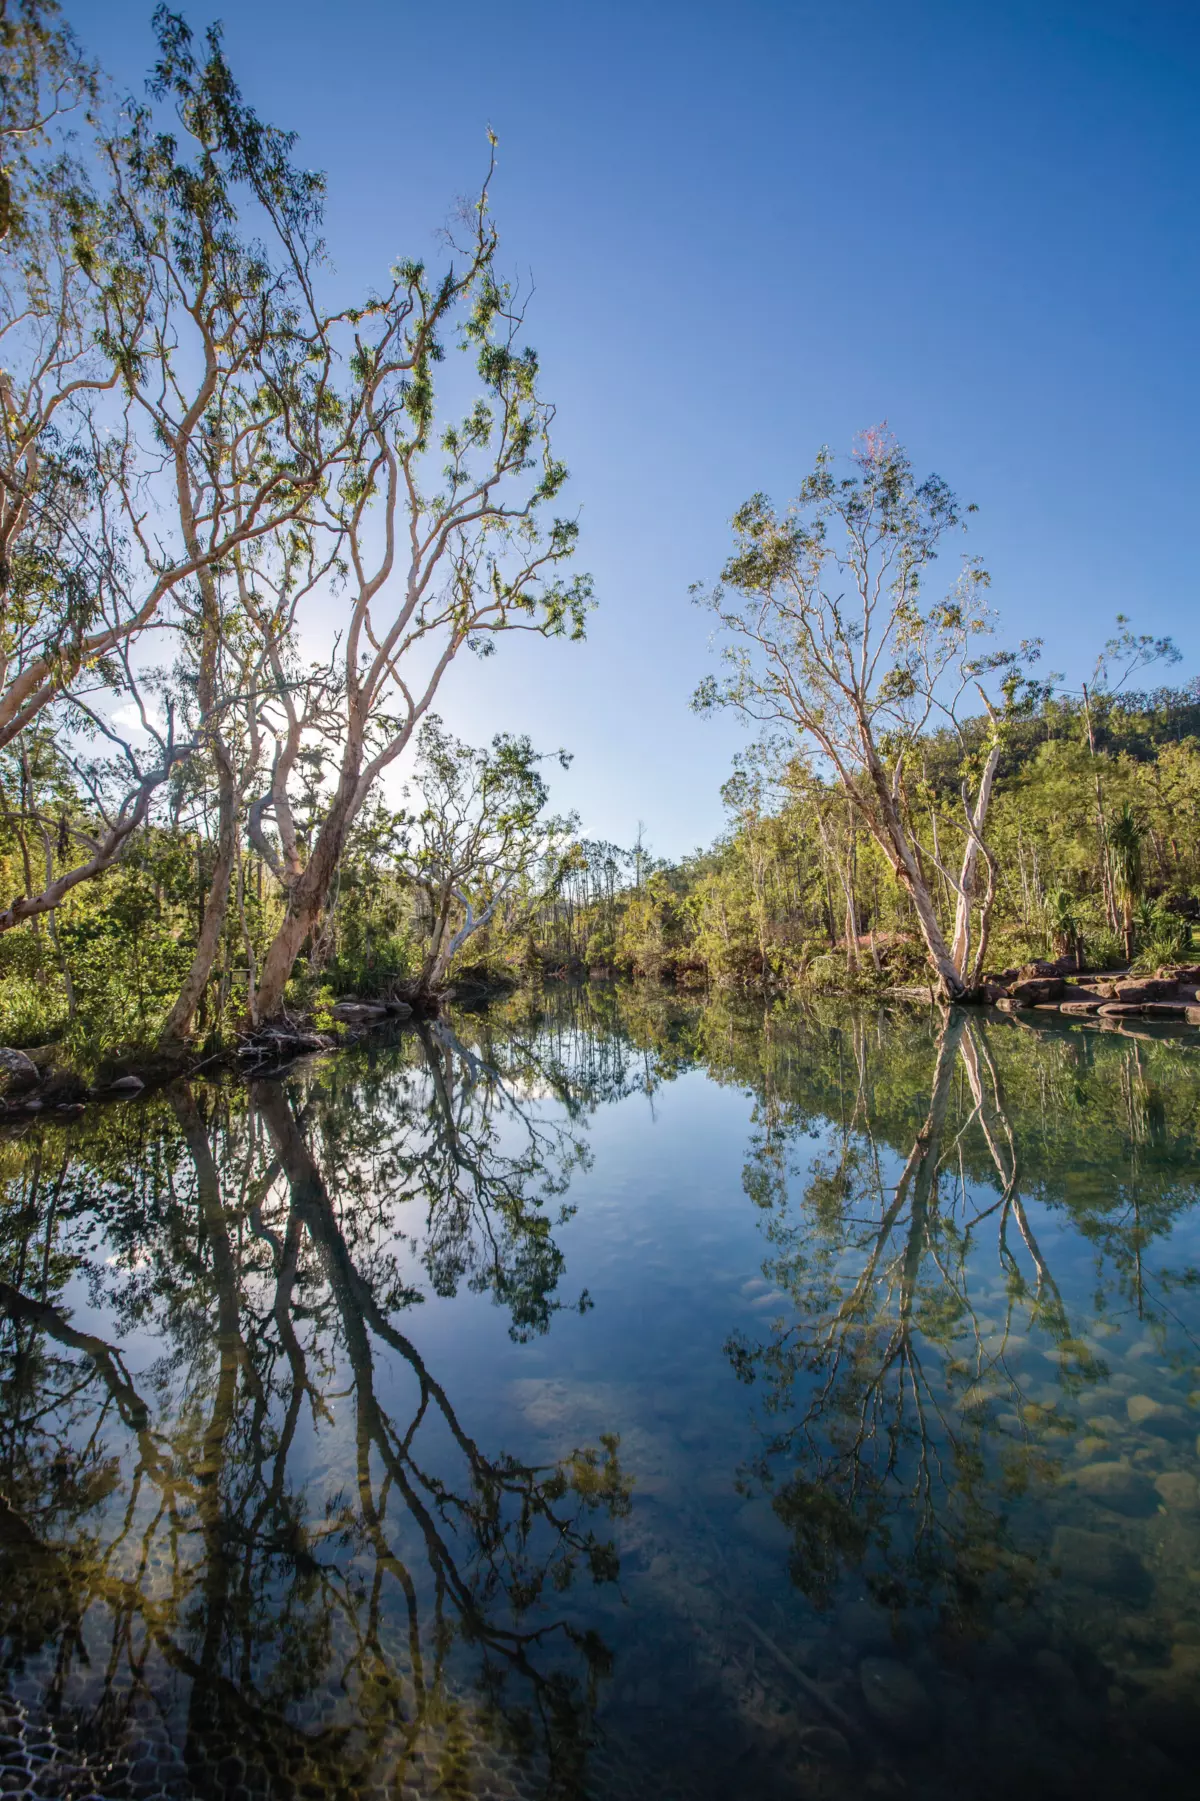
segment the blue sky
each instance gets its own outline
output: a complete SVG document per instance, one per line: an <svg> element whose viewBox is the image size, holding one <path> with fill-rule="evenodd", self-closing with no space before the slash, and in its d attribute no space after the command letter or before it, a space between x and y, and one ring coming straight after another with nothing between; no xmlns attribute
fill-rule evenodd
<svg viewBox="0 0 1200 1801"><path fill-rule="evenodd" d="M742 732L689 714L689 693L712 665L705 618L688 603L687 587L720 571L734 507L760 487L785 501L823 442L844 449L861 428L886 418L922 470L934 468L980 508L967 544L986 558L1007 637L1043 636L1046 666L1078 683L1120 609L1142 630L1173 633L1186 655L1179 676L1200 672L1194 545L1200 450L1197 359L1200 8L1191 0L1116 0L694 1L413 5L407 0L209 0L183 9L195 27L222 16L230 58L248 96L274 121L301 131L301 161L329 172L329 247L349 289L380 279L397 255L436 255L434 235L454 199L478 182L489 122L501 139L494 198L505 266L536 281L528 337L538 345L600 603L583 646L517 642L453 672L440 707L452 728L476 742L506 728L576 753L554 800L580 809L588 832L629 843L641 818L654 850L677 856L710 839L723 823L718 791ZM67 0L78 31L124 84L138 82L151 53L148 0Z"/></svg>

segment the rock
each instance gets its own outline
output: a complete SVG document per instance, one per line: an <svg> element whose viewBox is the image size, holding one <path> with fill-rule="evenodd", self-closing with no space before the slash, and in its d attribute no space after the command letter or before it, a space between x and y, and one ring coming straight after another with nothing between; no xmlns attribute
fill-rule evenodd
<svg viewBox="0 0 1200 1801"><path fill-rule="evenodd" d="M1170 1001L1150 1001L1143 1004L1142 1011L1144 1017L1163 1019L1185 1019L1188 1011L1188 1005L1181 999Z"/></svg>
<svg viewBox="0 0 1200 1801"><path fill-rule="evenodd" d="M785 1553L790 1549L792 1541L790 1532L775 1513L769 1501L763 1497L747 1502L736 1515L736 1522L739 1528L762 1549L775 1554Z"/></svg>
<svg viewBox="0 0 1200 1801"><path fill-rule="evenodd" d="M1055 1532L1051 1547L1051 1558L1066 1581L1135 1602L1148 1600L1152 1585L1149 1575L1140 1557L1112 1536L1061 1525Z"/></svg>
<svg viewBox="0 0 1200 1801"><path fill-rule="evenodd" d="M1101 1008L1102 1002L1101 997L1096 996L1084 999L1073 999L1062 1002L1059 1011L1066 1015L1085 1015L1096 1013Z"/></svg>
<svg viewBox="0 0 1200 1801"><path fill-rule="evenodd" d="M1087 1418L1086 1424L1090 1432L1106 1438L1119 1435L1127 1430L1125 1423L1112 1414L1101 1414Z"/></svg>
<svg viewBox="0 0 1200 1801"><path fill-rule="evenodd" d="M1176 999L1176 985L1174 980L1148 979L1118 980L1115 986L1117 1000L1136 1003Z"/></svg>
<svg viewBox="0 0 1200 1801"><path fill-rule="evenodd" d="M1009 999L1023 1006L1029 1006L1060 1000L1067 986L1060 975L1024 977L1009 987Z"/></svg>
<svg viewBox="0 0 1200 1801"><path fill-rule="evenodd" d="M889 1651L893 1645L893 1633L889 1616L872 1602L864 1598L850 1602L839 1609L836 1621L838 1635L862 1653Z"/></svg>
<svg viewBox="0 0 1200 1801"><path fill-rule="evenodd" d="M35 1086L40 1079L37 1067L25 1053L13 1048L0 1046L0 1078L3 1094L10 1095L24 1092Z"/></svg>
<svg viewBox="0 0 1200 1801"><path fill-rule="evenodd" d="M1076 1442L1075 1449L1076 1455L1085 1462L1090 1462L1109 1449L1109 1443L1106 1438L1093 1435L1086 1435Z"/></svg>
<svg viewBox="0 0 1200 1801"><path fill-rule="evenodd" d="M1107 1018L1140 1017L1144 1011L1144 1002L1110 1001L1103 1004L1098 1010L1098 1017Z"/></svg>
<svg viewBox="0 0 1200 1801"><path fill-rule="evenodd" d="M1143 1394L1136 1393L1129 1396L1126 1404L1128 1416L1132 1424L1141 1430L1169 1439L1191 1438L1197 1421L1180 1406L1160 1403Z"/></svg>
<svg viewBox="0 0 1200 1801"><path fill-rule="evenodd" d="M957 1402L958 1410L965 1415L981 1412L1000 1399L1003 1391L994 1386L981 1382L976 1382L966 1389Z"/></svg>
<svg viewBox="0 0 1200 1801"><path fill-rule="evenodd" d="M1187 1022L1193 1024L1200 1024L1200 1005L1189 1005L1185 1010L1184 1016Z"/></svg>
<svg viewBox="0 0 1200 1801"><path fill-rule="evenodd" d="M892 1658L871 1656L864 1659L859 1668L859 1678L864 1699L871 1715L887 1732L909 1744L918 1744L927 1740L934 1730L935 1718L932 1701L922 1682L908 1666Z"/></svg>
<svg viewBox="0 0 1200 1801"><path fill-rule="evenodd" d="M1200 1485L1191 1473L1180 1471L1162 1473L1153 1483L1158 1495L1169 1508L1180 1511L1193 1512L1200 1508Z"/></svg>
<svg viewBox="0 0 1200 1801"><path fill-rule="evenodd" d="M1076 1473L1075 1481L1080 1492L1107 1509L1131 1517L1147 1517L1157 1510L1158 1500L1154 1485L1148 1477L1120 1462L1093 1462Z"/></svg>

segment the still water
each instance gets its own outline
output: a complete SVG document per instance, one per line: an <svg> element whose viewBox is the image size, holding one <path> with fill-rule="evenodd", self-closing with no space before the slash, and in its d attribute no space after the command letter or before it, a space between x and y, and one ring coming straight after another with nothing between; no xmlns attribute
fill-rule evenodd
<svg viewBox="0 0 1200 1801"><path fill-rule="evenodd" d="M517 1001L255 1082L195 1084L26 1129L0 1143L0 1763L10 1792L101 1797L820 1797L1188 1796L1200 1747L1200 1229L1200 1041L1188 1034L981 1016L770 1009L587 990Z"/></svg>

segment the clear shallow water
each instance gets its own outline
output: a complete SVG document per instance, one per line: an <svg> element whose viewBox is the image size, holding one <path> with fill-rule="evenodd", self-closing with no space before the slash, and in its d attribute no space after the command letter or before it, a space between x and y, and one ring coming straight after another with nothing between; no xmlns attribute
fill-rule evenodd
<svg viewBox="0 0 1200 1801"><path fill-rule="evenodd" d="M774 1011L569 991L245 1086L198 1086L27 1130L0 1145L0 1631L0 1750L9 1788L78 1795L1012 1796L1186 1795L1200 1742L1199 1048L1189 1036L969 1018Z"/></svg>

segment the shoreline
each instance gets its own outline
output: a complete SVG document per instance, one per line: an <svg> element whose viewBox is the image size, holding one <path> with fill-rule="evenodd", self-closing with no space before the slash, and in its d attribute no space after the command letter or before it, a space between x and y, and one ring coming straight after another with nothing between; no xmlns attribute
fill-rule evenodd
<svg viewBox="0 0 1200 1801"><path fill-rule="evenodd" d="M330 1008L335 1031L318 1030L311 1018L293 1017L260 1028L207 1054L184 1047L131 1050L100 1061L101 1077L91 1081L52 1044L21 1050L0 1046L0 1074L8 1073L8 1090L0 1099L0 1127L26 1125L45 1115L60 1122L76 1117L90 1104L123 1102L200 1075L276 1079L308 1059L371 1042L382 1043L397 1029L418 1029L456 998L473 1011L515 992L507 982L448 989L420 1005L401 999L381 1001L345 997ZM947 1012L956 1006L1028 1029L1062 1023L1134 1036L1133 1025L1163 1028L1200 1027L1200 964L1137 978L1126 970L1065 974L1041 964L988 981L964 1003L940 1000L931 984L898 984L871 993L849 988L806 994L801 990L738 989L744 997L761 996L801 1006L820 1001L867 1007L889 1002ZM652 987L683 1002L703 1002L714 990L679 986L669 981L627 978L632 987ZM607 974L597 986L618 987L627 979Z"/></svg>

